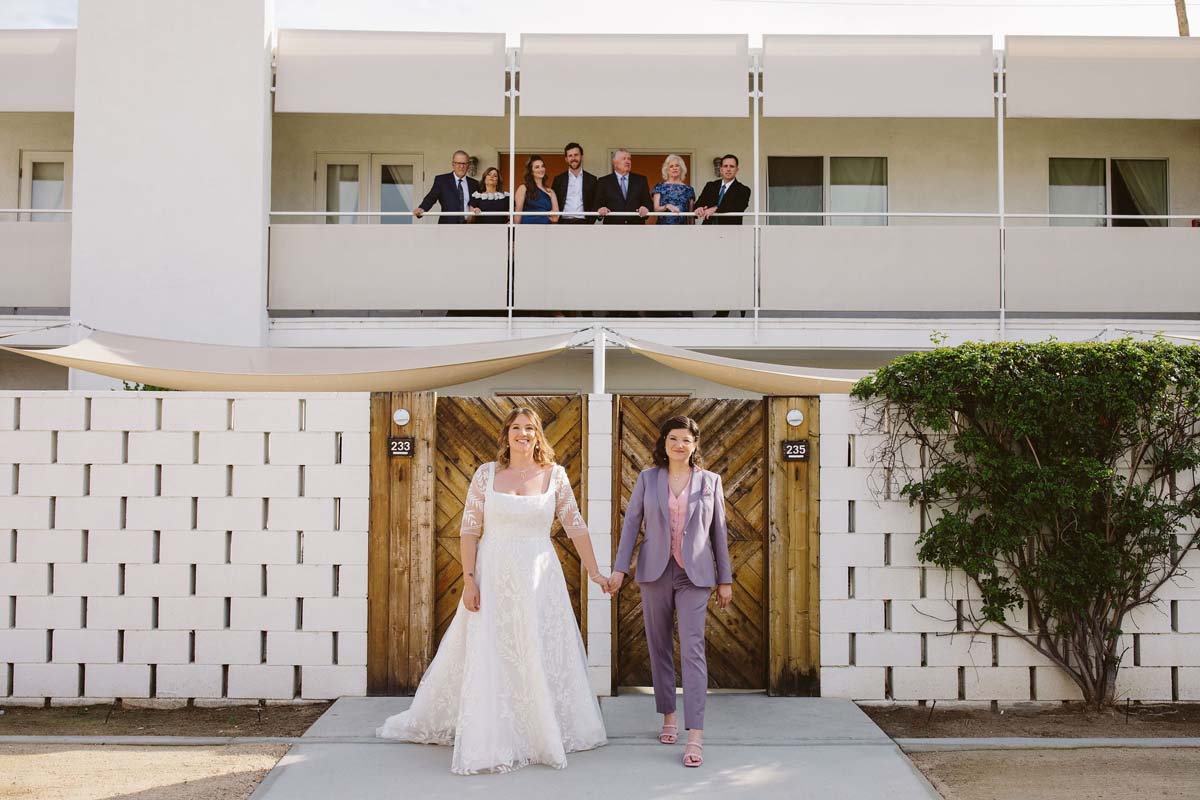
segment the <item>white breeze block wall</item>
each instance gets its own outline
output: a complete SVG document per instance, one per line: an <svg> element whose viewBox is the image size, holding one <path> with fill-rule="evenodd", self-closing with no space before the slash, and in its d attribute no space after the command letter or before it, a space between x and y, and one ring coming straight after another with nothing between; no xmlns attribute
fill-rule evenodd
<svg viewBox="0 0 1200 800"><path fill-rule="evenodd" d="M365 694L369 475L369 394L237 394L166 392L0 392L0 697L6 702L85 703L125 697L238 701L316 699Z"/></svg>
<svg viewBox="0 0 1200 800"><path fill-rule="evenodd" d="M918 535L922 532L918 508L910 508L906 500L889 499L882 474L871 462L881 437L864 433L862 406L843 395L821 395L820 506L821 694L861 701L1038 702L1082 699L1078 689L1060 668L998 626L985 626L983 633L961 632L957 618L979 608L977 591L963 575L921 565L916 556ZM1200 700L1200 554L1193 552L1184 563L1191 573L1160 589L1157 605L1138 609L1126 620L1117 698L1144 701ZM1025 613L1019 613L1011 620L1017 628L1026 629ZM890 490L890 497L899 497L899 481Z"/></svg>

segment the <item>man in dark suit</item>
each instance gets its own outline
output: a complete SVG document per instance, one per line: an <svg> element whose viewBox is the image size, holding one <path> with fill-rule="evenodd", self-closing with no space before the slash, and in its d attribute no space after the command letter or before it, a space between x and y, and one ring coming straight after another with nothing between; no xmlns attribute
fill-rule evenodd
<svg viewBox="0 0 1200 800"><path fill-rule="evenodd" d="M419 218L432 209L435 204L440 204L441 212L463 212L468 210L470 203L470 197L479 187L478 181L466 176L470 163L468 153L459 149L452 157L452 172L437 175L429 192L413 213L415 217ZM439 224L456 224L466 222L466 216L439 216Z"/></svg>
<svg viewBox="0 0 1200 800"><path fill-rule="evenodd" d="M740 216L719 216L725 214L732 214L744 212L749 204L751 193L749 187L736 180L739 167L738 158L732 154L727 154L721 158L720 169L721 178L707 183L701 193L696 203L695 211L702 224L733 225L741 225L744 218Z"/></svg>
<svg viewBox="0 0 1200 800"><path fill-rule="evenodd" d="M595 189L597 177L582 169L583 149L578 143L572 142L564 147L564 158L569 170L556 176L552 183L552 189L556 196L561 214L558 224L594 224L595 218L586 216L581 212L596 212Z"/></svg>
<svg viewBox="0 0 1200 800"><path fill-rule="evenodd" d="M614 153L612 161L613 172L598 179L596 185L594 201L603 224L644 224L652 202L647 179L643 176L631 173L632 160L629 151L620 148ZM636 212L639 216L609 216L610 212Z"/></svg>

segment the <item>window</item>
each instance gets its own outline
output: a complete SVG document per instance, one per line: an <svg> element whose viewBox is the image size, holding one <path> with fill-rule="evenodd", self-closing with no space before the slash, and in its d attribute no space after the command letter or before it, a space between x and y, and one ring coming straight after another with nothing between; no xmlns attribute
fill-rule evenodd
<svg viewBox="0 0 1200 800"><path fill-rule="evenodd" d="M317 181L316 193L318 206L321 211L342 213L325 217L326 224L412 224L413 218L409 216L373 216L354 214L360 211L412 212L418 188L418 178L422 177L422 160L420 156L381 154L318 154L316 177Z"/></svg>
<svg viewBox="0 0 1200 800"><path fill-rule="evenodd" d="M767 172L767 211L806 212L822 212L824 208L823 196L824 178L824 158L818 157L768 157ZM823 225L823 218L819 216L797 216L793 217L768 217L768 225Z"/></svg>
<svg viewBox="0 0 1200 800"><path fill-rule="evenodd" d="M422 160L420 156L404 155L371 155L371 210L385 212L411 212L416 204L416 179L422 172L421 166ZM386 216L370 218L372 222L384 224L412 224L414 220L412 216Z"/></svg>
<svg viewBox="0 0 1200 800"><path fill-rule="evenodd" d="M1159 159L1113 159L1111 163L1112 183L1112 206L1114 215L1168 215L1167 178L1167 161ZM1169 221L1164 219L1114 219L1112 224L1116 227L1165 227Z"/></svg>
<svg viewBox="0 0 1200 800"><path fill-rule="evenodd" d="M768 156L767 173L767 211L772 212L799 212L818 213L826 211L846 213L865 212L860 216L820 216L768 217L768 224L813 225L886 225L888 205L887 159L883 157Z"/></svg>
<svg viewBox="0 0 1200 800"><path fill-rule="evenodd" d="M1104 159L1074 158L1050 158L1050 175L1049 204L1050 214L1106 214L1106 187ZM1050 226L1105 226L1104 217L1084 218L1067 218L1051 216Z"/></svg>
<svg viewBox="0 0 1200 800"><path fill-rule="evenodd" d="M888 209L887 158L871 157L832 157L830 161L830 210L837 212L867 212L886 213ZM832 225L887 225L886 216L851 216L829 218Z"/></svg>
<svg viewBox="0 0 1200 800"><path fill-rule="evenodd" d="M21 157L21 174L19 192L19 207L31 209L69 209L71 205L72 154L60 152L24 152ZM22 214L22 220L59 222L68 220L68 214L43 213Z"/></svg>
<svg viewBox="0 0 1200 800"><path fill-rule="evenodd" d="M1069 226L1159 227L1167 225L1166 219L1106 219L1110 206L1112 215L1152 216L1168 214L1167 175L1167 160L1158 159L1051 158L1049 173L1049 200L1050 226ZM1090 218L1056 218L1055 214L1080 214L1097 215Z"/></svg>

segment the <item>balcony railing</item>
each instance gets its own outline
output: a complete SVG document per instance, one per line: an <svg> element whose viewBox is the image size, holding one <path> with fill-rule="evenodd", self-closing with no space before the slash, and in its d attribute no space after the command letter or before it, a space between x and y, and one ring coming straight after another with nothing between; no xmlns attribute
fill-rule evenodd
<svg viewBox="0 0 1200 800"><path fill-rule="evenodd" d="M69 222L70 210L54 209L0 209L0 292L0 313L12 313L19 310L49 311L67 309L70 303L70 256L71 228Z"/></svg>
<svg viewBox="0 0 1200 800"><path fill-rule="evenodd" d="M745 311L757 317L795 313L1001 315L1009 313L1068 314L1192 314L1200 312L1200 229L1183 227L1047 227L1043 214L941 213L747 212L742 226L387 225L276 224L271 228L270 309L275 314L305 313L424 312L533 314L582 311L604 313ZM872 217L900 225L765 225L771 217ZM1196 214L1149 217L1118 215L1058 215L1053 218L1191 220ZM396 212L344 213L365 218L403 215ZM276 217L334 215L293 211Z"/></svg>

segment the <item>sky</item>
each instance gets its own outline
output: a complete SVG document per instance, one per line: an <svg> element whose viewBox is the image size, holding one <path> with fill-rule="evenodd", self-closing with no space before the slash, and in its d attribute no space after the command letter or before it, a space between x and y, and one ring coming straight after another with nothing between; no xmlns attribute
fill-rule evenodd
<svg viewBox="0 0 1200 800"><path fill-rule="evenodd" d="M519 44L518 32L673 33L748 33L753 47L761 44L761 33L860 34L991 34L997 37L1016 34L1173 36L1178 34L1173 0L689 0L685 2L622 0L589 3L555 0L274 0L276 26L283 28L321 28L441 31L506 32L511 46ZM78 0L0 0L0 28L75 27ZM1193 35L1200 35L1200 0L1188 0Z"/></svg>

